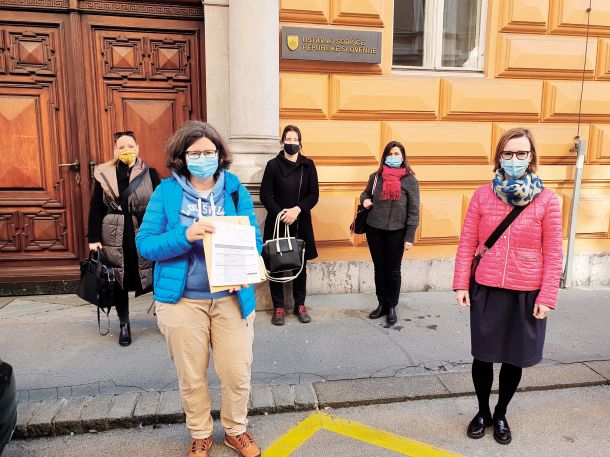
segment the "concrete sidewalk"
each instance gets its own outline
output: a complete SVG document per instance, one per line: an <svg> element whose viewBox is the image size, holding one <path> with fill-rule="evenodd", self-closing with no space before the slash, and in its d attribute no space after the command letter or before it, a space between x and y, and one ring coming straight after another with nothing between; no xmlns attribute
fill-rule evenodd
<svg viewBox="0 0 610 457"><path fill-rule="evenodd" d="M390 402L471 394L468 313L454 305L452 294L445 292L408 293L401 297L398 325L388 328L383 321L371 321L365 316L376 305L373 295L313 295L308 302L314 321L310 324L300 324L290 314L284 327L271 326L269 312L257 313L251 414L256 414ZM14 365L19 392L19 425L16 436L41 436L184 420L174 369L152 314L146 314L151 297L141 297L132 303L133 345L123 349L117 345L117 321L113 316L113 335L98 336L95 309L74 296L53 296L22 297L0 301L0 357ZM610 288L561 290L558 310L552 313L548 326L545 359L541 365L525 371L521 388L529 390L607 384L610 379ZM218 414L220 403L219 382L210 368L214 415Z"/></svg>

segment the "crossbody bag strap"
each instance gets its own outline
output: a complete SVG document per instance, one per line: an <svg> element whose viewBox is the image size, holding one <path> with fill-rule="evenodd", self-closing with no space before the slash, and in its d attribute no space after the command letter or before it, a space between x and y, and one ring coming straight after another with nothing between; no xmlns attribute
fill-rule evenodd
<svg viewBox="0 0 610 457"><path fill-rule="evenodd" d="M370 199L373 200L375 191L377 186L378 181L378 177L379 173L377 172L376 171L375 176L371 190L370 195L371 196Z"/></svg>
<svg viewBox="0 0 610 457"><path fill-rule="evenodd" d="M484 243L485 247L484 252L490 249L497 241L510 225L517 217L526 207L527 205L523 206L515 206L509 214L508 214Z"/></svg>
<svg viewBox="0 0 610 457"><path fill-rule="evenodd" d="M233 201L236 212L237 215L237 211L239 199L239 191L237 190L231 193L231 197Z"/></svg>
<svg viewBox="0 0 610 457"><path fill-rule="evenodd" d="M119 198L127 199L135 190L142 180L144 176L144 174L149 172L149 168L147 166L142 173L132 180L128 187L125 190L119 197L116 196L107 177L106 177L104 173L99 173L104 180L107 185L110 192L110 198L107 197L109 201L109 205L112 209L116 211L120 208L119 202Z"/></svg>
<svg viewBox="0 0 610 457"><path fill-rule="evenodd" d="M145 173L149 173L149 170L147 166L142 173L132 180L128 187L125 190L120 196L121 199L126 199L133 193L144 177Z"/></svg>
<svg viewBox="0 0 610 457"><path fill-rule="evenodd" d="M105 182L107 186L110 193L110 196L108 196L105 191L104 193L108 201L108 205L115 211L119 209L120 207L118 204L118 199L112 188L112 186L105 174L102 172L100 172L100 175Z"/></svg>

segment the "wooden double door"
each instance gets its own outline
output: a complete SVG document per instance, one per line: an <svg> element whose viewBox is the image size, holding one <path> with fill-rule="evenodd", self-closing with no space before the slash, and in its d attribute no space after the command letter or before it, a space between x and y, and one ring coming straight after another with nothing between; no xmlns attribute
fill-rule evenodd
<svg viewBox="0 0 610 457"><path fill-rule="evenodd" d="M136 133L142 158L164 176L168 175L163 147L169 135L185 120L205 118L203 11L199 0L180 0L164 3L136 1L24 0L19 2L0 0L0 283L68 280L77 279L79 259L86 255L87 215L92 186L91 166L112 158L112 133L131 129Z"/></svg>

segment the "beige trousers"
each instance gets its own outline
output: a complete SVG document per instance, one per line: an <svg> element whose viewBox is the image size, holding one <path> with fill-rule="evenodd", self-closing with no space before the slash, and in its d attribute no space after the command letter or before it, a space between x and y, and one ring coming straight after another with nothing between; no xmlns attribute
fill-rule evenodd
<svg viewBox="0 0 610 457"><path fill-rule="evenodd" d="M213 421L211 415L211 402L207 374L211 348L214 355L214 366L222 386L221 422L227 435L238 435L246 431L247 422L247 412L250 390L253 339L254 335L253 328L255 313L251 313L246 320L242 318L240 305L235 294L218 299L195 299L183 298L174 304L156 302L157 325L166 339L170 356L175 363L187 426L194 438L206 438L213 433Z"/></svg>

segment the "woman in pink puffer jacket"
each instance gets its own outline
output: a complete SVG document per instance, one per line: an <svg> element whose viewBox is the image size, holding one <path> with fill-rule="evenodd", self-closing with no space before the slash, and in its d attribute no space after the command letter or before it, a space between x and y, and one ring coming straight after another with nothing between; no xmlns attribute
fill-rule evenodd
<svg viewBox="0 0 610 457"><path fill-rule="evenodd" d="M477 189L472 197L463 226L456 258L453 286L458 304L465 307L470 306L471 339L473 360L472 375L480 409L467 428L467 435L475 439L485 436L485 427L493 425L495 440L502 445L511 442L511 432L505 417L507 407L519 384L523 368L537 364L542 358L548 310L555 308L562 268L562 223L559 202L553 191L544 187L536 174L537 156L532 134L528 129L519 128L506 131L496 147L494 166L495 176L492 182ZM484 243L514 207L524 207L523 210L489 250L484 249ZM492 417L489 400L493 379L493 363L502 363L499 381L499 398ZM469 273L475 253L483 254L473 279Z"/></svg>

